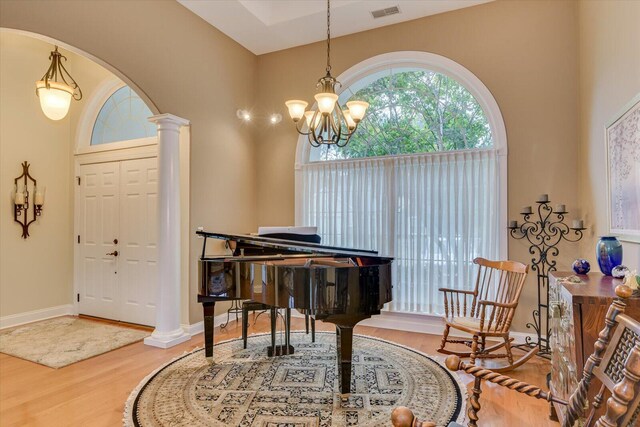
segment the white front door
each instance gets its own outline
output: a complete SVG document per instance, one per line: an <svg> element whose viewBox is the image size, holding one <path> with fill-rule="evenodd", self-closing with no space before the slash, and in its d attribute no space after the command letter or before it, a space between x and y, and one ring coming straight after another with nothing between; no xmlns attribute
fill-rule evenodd
<svg viewBox="0 0 640 427"><path fill-rule="evenodd" d="M79 208L80 229L79 240L80 249L79 294L79 313L116 320L155 326L155 305L157 274L157 158L149 158L103 163L80 165Z"/></svg>

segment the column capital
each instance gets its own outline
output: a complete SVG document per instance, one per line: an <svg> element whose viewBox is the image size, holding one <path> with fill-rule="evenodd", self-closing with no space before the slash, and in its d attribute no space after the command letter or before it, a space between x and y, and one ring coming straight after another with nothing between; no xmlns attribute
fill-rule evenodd
<svg viewBox="0 0 640 427"><path fill-rule="evenodd" d="M178 130L182 127L190 124L189 120L167 113L155 115L148 118L148 121L155 123L158 127L162 126L168 129L173 129Z"/></svg>

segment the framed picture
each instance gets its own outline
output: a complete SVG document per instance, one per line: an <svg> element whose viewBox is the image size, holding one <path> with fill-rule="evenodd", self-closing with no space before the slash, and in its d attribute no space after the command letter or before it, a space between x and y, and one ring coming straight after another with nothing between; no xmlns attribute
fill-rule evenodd
<svg viewBox="0 0 640 427"><path fill-rule="evenodd" d="M640 242L640 93L634 98L616 117L607 124L605 132L607 156L608 199L608 220L610 233L619 236L621 240Z"/></svg>

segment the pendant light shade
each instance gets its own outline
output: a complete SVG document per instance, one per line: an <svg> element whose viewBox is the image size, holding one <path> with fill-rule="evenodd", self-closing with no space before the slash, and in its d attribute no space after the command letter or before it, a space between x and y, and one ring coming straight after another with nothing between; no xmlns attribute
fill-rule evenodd
<svg viewBox="0 0 640 427"><path fill-rule="evenodd" d="M63 119L68 113L72 99L78 100L82 99L82 92L76 82L66 69L62 63L63 58L66 62L66 57L58 52L58 46L52 51L49 58L51 61L49 68L41 80L36 82L36 93L39 98L41 108L46 117L55 121Z"/></svg>
<svg viewBox="0 0 640 427"><path fill-rule="evenodd" d="M308 104L307 102L299 100L290 100L285 103L288 109L290 117L296 122L302 118L305 112L305 110Z"/></svg>
<svg viewBox="0 0 640 427"><path fill-rule="evenodd" d="M74 90L71 87L64 84L50 82L48 88L45 81L38 81L36 84L36 90L40 102L40 106L46 117L55 121L63 119L68 113Z"/></svg>
<svg viewBox="0 0 640 427"><path fill-rule="evenodd" d="M315 100L316 98L318 109L322 114L328 114L333 111L334 108L338 99L338 95L334 93L319 93L314 96Z"/></svg>
<svg viewBox="0 0 640 427"><path fill-rule="evenodd" d="M363 101L353 101L347 102L348 109L342 110L338 102L338 96L335 92L335 86L341 84L331 75L330 54L330 0L327 0L327 63L325 76L318 80L319 93L314 96L317 106L317 110L305 111L309 103L299 100L291 100L284 103L288 108L290 116L296 125L296 130L301 134L307 136L310 144L315 147L325 144L334 144L340 147L345 146L357 128L359 123L364 117L369 104ZM304 116L304 121L299 120Z"/></svg>

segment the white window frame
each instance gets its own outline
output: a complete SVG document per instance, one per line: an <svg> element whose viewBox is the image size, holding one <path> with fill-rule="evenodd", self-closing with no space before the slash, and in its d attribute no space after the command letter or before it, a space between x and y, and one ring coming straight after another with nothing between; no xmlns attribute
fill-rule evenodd
<svg viewBox="0 0 640 427"><path fill-rule="evenodd" d="M343 85L337 92L338 96L345 90L349 89L355 92L359 86L368 84L366 77L386 70L414 68L437 72L452 78L467 89L475 98L483 110L488 121L492 133L493 149L498 153L500 190L499 199L499 230L507 230L507 180L508 176L507 163L507 134L502 114L495 99L489 90L479 78L462 65L446 57L428 52L414 51L398 51L375 56L357 64L340 74L337 78ZM297 200L302 200L303 193L301 165L309 163L311 148L306 137L302 135L298 139L296 152L295 173L295 219L296 225L301 225L302 216L301 205ZM508 259L508 237L506 231L500 234L498 242L500 259ZM431 153L437 155L441 153Z"/></svg>
<svg viewBox="0 0 640 427"><path fill-rule="evenodd" d="M126 83L114 76L111 76L100 83L96 88L92 95L88 100L82 111L78 121L75 140L75 147L74 154L79 155L85 155L91 153L95 153L141 147L157 144L157 137L152 137L142 138L95 145L91 145L91 138L95 123L100 112L106 101L118 90L126 86Z"/></svg>

